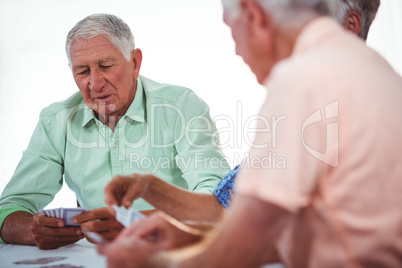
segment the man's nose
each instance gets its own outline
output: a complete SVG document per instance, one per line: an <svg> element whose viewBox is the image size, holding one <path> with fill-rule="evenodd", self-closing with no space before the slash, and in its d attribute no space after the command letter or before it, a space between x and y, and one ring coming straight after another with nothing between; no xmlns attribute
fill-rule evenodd
<svg viewBox="0 0 402 268"><path fill-rule="evenodd" d="M92 70L91 71L89 77L89 84L88 86L90 90L96 91L100 91L104 85L105 80L104 79L103 75L101 74L99 70L94 69Z"/></svg>

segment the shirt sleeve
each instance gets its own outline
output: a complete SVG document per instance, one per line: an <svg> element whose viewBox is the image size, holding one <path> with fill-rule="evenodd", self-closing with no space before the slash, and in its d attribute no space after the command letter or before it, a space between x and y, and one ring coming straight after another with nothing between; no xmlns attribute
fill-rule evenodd
<svg viewBox="0 0 402 268"><path fill-rule="evenodd" d="M234 193L234 186L236 177L239 170L239 165L238 165L227 174L219 183L216 188L215 188L213 193L224 208L228 209L231 204L232 197Z"/></svg>
<svg viewBox="0 0 402 268"><path fill-rule="evenodd" d="M177 151L176 162L178 166L183 172L183 177L187 182L189 190L201 193L212 193L214 189L221 179L230 171L230 167L220 147L219 135L216 127L210 116L208 105L195 94L190 89L182 93L177 101L177 106L181 113L176 118L173 131L173 135L176 142L175 147Z"/></svg>
<svg viewBox="0 0 402 268"><path fill-rule="evenodd" d="M63 181L63 163L61 155L55 148L52 133L56 119L48 116L45 110L40 114L40 119L36 127L26 150L25 150L12 178L6 186L0 198L0 229L5 218L10 214L16 211L26 211L34 214L51 202L57 192L61 189Z"/></svg>

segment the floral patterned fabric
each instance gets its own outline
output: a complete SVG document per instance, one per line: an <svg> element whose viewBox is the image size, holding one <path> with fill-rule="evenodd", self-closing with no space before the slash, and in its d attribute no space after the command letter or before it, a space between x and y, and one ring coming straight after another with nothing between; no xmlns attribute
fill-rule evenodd
<svg viewBox="0 0 402 268"><path fill-rule="evenodd" d="M233 193L234 184L236 176L239 170L240 164L233 169L223 178L221 180L217 186L214 190L213 194L217 197L219 202L227 209L230 206Z"/></svg>

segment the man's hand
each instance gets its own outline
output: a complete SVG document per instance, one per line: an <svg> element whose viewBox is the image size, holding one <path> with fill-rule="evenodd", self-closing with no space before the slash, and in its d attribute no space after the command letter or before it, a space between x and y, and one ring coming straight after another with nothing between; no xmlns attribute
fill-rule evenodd
<svg viewBox="0 0 402 268"><path fill-rule="evenodd" d="M120 232L124 227L123 225L119 223L109 209L105 207L92 210L82 213L78 215L73 218L73 222L79 224L83 230L87 230L93 232L99 233L103 237L108 240L113 240ZM95 243L91 239L87 238L90 242Z"/></svg>
<svg viewBox="0 0 402 268"><path fill-rule="evenodd" d="M199 234L195 234L184 231L170 222L174 221L179 222L166 214L162 212L157 212L145 219L134 223L129 226L118 238L124 239L124 237L131 237L133 236L145 239L145 240L157 243L158 248L163 249L172 249L177 248L191 244L198 241L203 238L201 230ZM184 224L180 225L184 227Z"/></svg>
<svg viewBox="0 0 402 268"><path fill-rule="evenodd" d="M194 243L200 240L202 237L187 233L177 228L165 220L161 213L156 213L145 219L137 222L136 222L131 225L120 234L113 242L108 244L98 245L98 252L108 257L108 267L114 267L118 268L125 267L148 267L151 260L154 254L162 250L177 248Z"/></svg>
<svg viewBox="0 0 402 268"><path fill-rule="evenodd" d="M133 175L119 176L115 176L108 184L104 189L105 198L105 202L110 208L112 205L123 206L127 208L131 207L134 200L139 198L143 198L148 190L152 182L155 177L151 174L131 174Z"/></svg>
<svg viewBox="0 0 402 268"><path fill-rule="evenodd" d="M63 220L56 218L48 217L40 213L36 213L33 217L33 222L30 228L32 233L32 237L34 242L38 247L40 249L52 249L56 248L77 242L84 237L79 227L65 227Z"/></svg>

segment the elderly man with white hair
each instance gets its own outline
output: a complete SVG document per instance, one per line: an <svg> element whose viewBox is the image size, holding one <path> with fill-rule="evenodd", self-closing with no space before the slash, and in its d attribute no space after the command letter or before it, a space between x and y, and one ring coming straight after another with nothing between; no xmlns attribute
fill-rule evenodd
<svg viewBox="0 0 402 268"><path fill-rule="evenodd" d="M103 188L114 176L136 173L151 173L176 186L202 194L210 194L225 174L230 170L219 144L216 128L210 116L208 105L188 88L159 83L140 75L142 51L135 47L134 37L127 23L115 15L101 13L88 16L77 23L68 33L65 48L73 77L79 90L66 100L48 106L41 112L38 124L13 176L0 196L0 243L35 245L42 249L52 249L74 243L84 237L82 230L95 231L106 239L113 240L123 227L105 206ZM75 216L70 223L71 210L67 208L48 217L41 211L54 197L65 182L75 194L80 206L87 211ZM154 207L140 199L133 207L147 214Z"/></svg>
<svg viewBox="0 0 402 268"><path fill-rule="evenodd" d="M378 9L380 5L380 0L341 0L341 6L334 16L337 18L338 22L342 24L344 28L356 34L365 40L367 39L368 33L371 25L376 16Z"/></svg>
<svg viewBox="0 0 402 268"><path fill-rule="evenodd" d="M190 192L176 187L166 182L151 174L141 174L117 176L105 187L105 201L108 206L119 205L131 206L135 199L144 199L158 209L179 220L188 220L217 221L223 212L223 207L228 208L233 194L233 189L236 176L241 168L241 164L232 170L222 179L214 190L214 195ZM374 1L360 0L338 0L342 3L333 16L346 30L359 36L363 39L366 39L370 27L374 19L380 4L379 0Z"/></svg>
<svg viewBox="0 0 402 268"><path fill-rule="evenodd" d="M339 11L340 1L333 0L224 0L224 20L232 30L237 52L249 66L259 82L267 88L267 96L259 114L268 120L285 117L283 124L274 132L258 132L249 155L254 164L271 153L286 159L286 167L274 169L254 165L242 167L235 187L236 195L232 205L220 224L197 245L172 251L160 251L171 246L166 241L167 229L156 224L163 215L153 215L148 220L148 228L138 232L135 224L121 233L113 243L99 246L98 251L107 256L109 267L255 267L271 262L282 262L288 267L402 267L402 244L398 239L402 234L402 212L400 208L402 185L401 151L402 147L402 111L399 106L402 101L402 80L383 58L366 46L363 42L344 31L330 16ZM278 139L275 145L270 143L273 134ZM195 231L183 227L184 232ZM264 121L257 128L264 128Z"/></svg>

